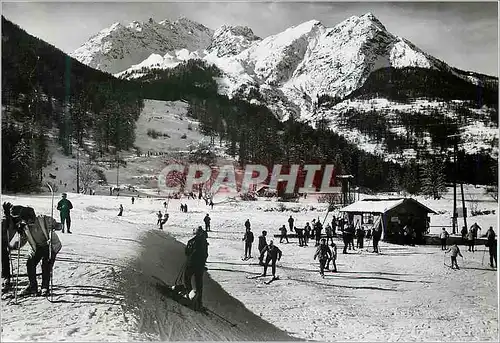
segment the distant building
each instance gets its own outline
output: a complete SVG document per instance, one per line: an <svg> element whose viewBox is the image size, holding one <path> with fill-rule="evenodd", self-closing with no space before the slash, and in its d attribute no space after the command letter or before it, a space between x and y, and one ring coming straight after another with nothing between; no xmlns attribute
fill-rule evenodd
<svg viewBox="0 0 500 343"><path fill-rule="evenodd" d="M390 199L366 199L354 203L339 210L346 214L349 221L355 225L361 225L370 228L378 225L382 225L382 240L396 243L402 241L402 230L406 225L416 233L416 243L424 243L424 236L427 229L428 213L437 213L416 200L409 198L394 198Z"/></svg>

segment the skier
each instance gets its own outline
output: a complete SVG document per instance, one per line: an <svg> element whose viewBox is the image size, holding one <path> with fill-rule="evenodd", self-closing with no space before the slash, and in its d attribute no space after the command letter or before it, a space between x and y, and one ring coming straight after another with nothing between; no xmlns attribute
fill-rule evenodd
<svg viewBox="0 0 500 343"><path fill-rule="evenodd" d="M443 226L442 231L440 234L441 246L441 250L447 250L446 245L447 238L449 237L449 234Z"/></svg>
<svg viewBox="0 0 500 343"><path fill-rule="evenodd" d="M160 224L160 229L163 230L163 225L167 222L169 218L169 214L165 213L163 217L163 219L161 219Z"/></svg>
<svg viewBox="0 0 500 343"><path fill-rule="evenodd" d="M272 239L266 247L265 247L261 253L261 260L266 252L267 253L266 260L264 264L264 271L262 275L260 276L267 276L267 269L269 265L269 262L272 262L272 271L273 279L276 278L276 261L280 260L282 256L282 252L278 247L273 244L273 240Z"/></svg>
<svg viewBox="0 0 500 343"><path fill-rule="evenodd" d="M247 228L243 238L242 240L245 242L245 260L251 258L251 250L254 239L254 236L250 228Z"/></svg>
<svg viewBox="0 0 500 343"><path fill-rule="evenodd" d="M249 229L251 226L249 219L247 219L244 224L245 225L245 229Z"/></svg>
<svg viewBox="0 0 500 343"><path fill-rule="evenodd" d="M284 225L279 229L281 232L280 243L282 243L283 239L287 239L286 240L288 244L289 242L287 235L287 230L285 225Z"/></svg>
<svg viewBox="0 0 500 343"><path fill-rule="evenodd" d="M289 220L288 218L289 227L289 231L292 232L293 232L294 226L294 220L292 216L290 214Z"/></svg>
<svg viewBox="0 0 500 343"><path fill-rule="evenodd" d="M327 246L330 240L333 244L333 231L331 226L329 225L331 224L327 224L326 229L325 229L327 237L327 242L326 240Z"/></svg>
<svg viewBox="0 0 500 343"><path fill-rule="evenodd" d="M364 230L360 225L356 231L357 245L357 246L359 249L363 249L364 245L365 230L364 232Z"/></svg>
<svg viewBox="0 0 500 343"><path fill-rule="evenodd" d="M333 216L331 224L332 229L332 233L333 237L336 237L336 232L337 222L335 216Z"/></svg>
<svg viewBox="0 0 500 343"><path fill-rule="evenodd" d="M496 235L491 225L486 234L487 241L486 245L489 249L490 261L490 266L493 268L497 267L497 242ZM495 266L493 266L493 261L495 262Z"/></svg>
<svg viewBox="0 0 500 343"><path fill-rule="evenodd" d="M463 226L461 231L462 243L463 245L467 245L467 232L468 234L466 226Z"/></svg>
<svg viewBox="0 0 500 343"><path fill-rule="evenodd" d="M299 246L302 247L303 247L305 243L304 240L304 229L295 227L295 231L297 234L297 235L299 242Z"/></svg>
<svg viewBox="0 0 500 343"><path fill-rule="evenodd" d="M211 198L209 205L213 211L213 209L214 204Z"/></svg>
<svg viewBox="0 0 500 343"><path fill-rule="evenodd" d="M320 244L317 249L315 254L314 255L314 259L315 261L317 257L319 257L320 267L320 274L323 278L324 276L324 272L325 266L328 260L332 259L332 253L330 249L326 243L326 239L322 238Z"/></svg>
<svg viewBox="0 0 500 343"><path fill-rule="evenodd" d="M184 206L181 202L180 209L181 210L179 211L184 212Z"/></svg>
<svg viewBox="0 0 500 343"><path fill-rule="evenodd" d="M163 204L165 209L166 209L167 203L166 204L165 200Z"/></svg>
<svg viewBox="0 0 500 343"><path fill-rule="evenodd" d="M188 211L188 205L186 204L184 204L184 212L187 213Z"/></svg>
<svg viewBox="0 0 500 343"><path fill-rule="evenodd" d="M161 211L158 211L157 215L158 219L157 221L157 225L161 225L162 217L162 215Z"/></svg>
<svg viewBox="0 0 500 343"><path fill-rule="evenodd" d="M132 195L131 200L132 204L134 204L135 200L135 199Z"/></svg>
<svg viewBox="0 0 500 343"><path fill-rule="evenodd" d="M260 236L259 237L258 247L259 253L259 265L263 266L264 265L263 261L263 257L262 252L267 245L266 237L267 235L267 231L263 230L265 231L262 231L262 235Z"/></svg>
<svg viewBox="0 0 500 343"><path fill-rule="evenodd" d="M315 225L315 239L316 241L315 246L319 246L320 245L320 241L322 232L322 225L320 221L318 220Z"/></svg>
<svg viewBox="0 0 500 343"><path fill-rule="evenodd" d="M458 248L457 244L453 244L445 253L451 252L451 267L453 270L455 265L457 270L458 269L459 269L456 258L458 254L459 255L462 257L463 257L461 253L459 248Z"/></svg>
<svg viewBox="0 0 500 343"><path fill-rule="evenodd" d="M20 294L21 296L38 294L38 288L36 274L36 268L41 259L42 261L42 277L41 296L48 296L51 272L58 253L62 247L62 245L55 231L57 223L52 217L43 215L34 218L34 220L27 219L26 212L30 212L34 215L33 209L21 206L13 206L11 210L11 216L13 219L15 227L20 236L20 240L14 244L14 248L18 249L28 242L32 249L29 255L26 263L29 285ZM49 253L49 239L52 247L51 253Z"/></svg>
<svg viewBox="0 0 500 343"><path fill-rule="evenodd" d="M311 227L309 223L310 222L307 222L305 227L304 228L304 232L305 232L304 236L304 240L305 246L308 246L309 239L311 234Z"/></svg>
<svg viewBox="0 0 500 343"><path fill-rule="evenodd" d="M195 309L200 310L203 308L202 304L203 282L203 274L206 269L205 266L208 255L208 245L206 232L200 227L196 231L195 237L191 238L188 242L185 249L185 253L187 257L184 273L184 285L186 292L186 296L189 297L189 294L192 289L192 279L194 275L195 287L195 295L193 299L193 304Z"/></svg>
<svg viewBox="0 0 500 343"><path fill-rule="evenodd" d="M209 214L206 214L205 219L204 217L205 229L206 232L210 232L211 231L210 227L210 223L211 219L209 216Z"/></svg>
<svg viewBox="0 0 500 343"><path fill-rule="evenodd" d="M478 230L481 231L481 229L477 223L476 221L470 228L468 236L469 242L469 251L475 252L474 251L475 241L477 238Z"/></svg>
<svg viewBox="0 0 500 343"><path fill-rule="evenodd" d="M382 230L381 225L379 225L375 228L373 228L372 236L373 240L373 252L375 253L379 253L378 244L381 238L382 232Z"/></svg>
<svg viewBox="0 0 500 343"><path fill-rule="evenodd" d="M118 216L122 216L123 212L123 208L122 204L120 204Z"/></svg>
<svg viewBox="0 0 500 343"><path fill-rule="evenodd" d="M67 228L67 232L71 234L70 228L71 224L70 211L73 207L71 202L67 199L67 193L62 193L62 199L58 202L57 206L57 210L61 211L60 212L60 216L62 227L62 233L64 233L65 222L66 222Z"/></svg>
<svg viewBox="0 0 500 343"><path fill-rule="evenodd" d="M333 272L337 272L336 260L337 258L337 246L333 241L331 244L332 258L328 260L327 264L326 269L329 269L329 265L331 261L332 262L334 267Z"/></svg>

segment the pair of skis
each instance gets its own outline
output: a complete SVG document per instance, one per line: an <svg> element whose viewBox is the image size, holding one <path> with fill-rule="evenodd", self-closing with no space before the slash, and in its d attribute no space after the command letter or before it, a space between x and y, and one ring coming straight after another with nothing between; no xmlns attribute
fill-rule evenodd
<svg viewBox="0 0 500 343"><path fill-rule="evenodd" d="M274 276L269 280L264 282L264 284L268 285L274 281L277 280L279 280L279 278L278 276ZM248 276L247 279L257 279L265 277L267 277L267 275L257 275L255 276Z"/></svg>

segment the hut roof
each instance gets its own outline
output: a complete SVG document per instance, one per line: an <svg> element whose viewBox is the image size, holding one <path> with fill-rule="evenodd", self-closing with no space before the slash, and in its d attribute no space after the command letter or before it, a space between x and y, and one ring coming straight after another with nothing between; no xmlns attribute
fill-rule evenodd
<svg viewBox="0 0 500 343"><path fill-rule="evenodd" d="M425 209L429 213L436 213L436 212L414 199L410 198L393 198L389 199L365 199L352 204L340 209L340 212L346 212L369 213L385 213L394 208L401 205L406 202L412 202L417 204L421 207Z"/></svg>

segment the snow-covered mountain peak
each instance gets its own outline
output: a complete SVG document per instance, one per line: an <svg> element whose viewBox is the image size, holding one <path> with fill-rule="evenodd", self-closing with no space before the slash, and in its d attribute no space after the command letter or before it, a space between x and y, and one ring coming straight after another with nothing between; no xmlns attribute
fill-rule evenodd
<svg viewBox="0 0 500 343"><path fill-rule="evenodd" d="M191 51L204 50L208 47L212 39L213 30L186 18L180 18L174 22L164 21L157 23L151 18L146 22L134 21L126 26L116 23L92 37L71 55L81 62L95 68L112 73L120 72L140 63L153 54L163 55L168 52L183 49Z"/></svg>
<svg viewBox="0 0 500 343"><path fill-rule="evenodd" d="M214 54L218 57L233 56L238 54L249 47L253 42L260 40L260 38L256 36L250 28L245 26L232 26L224 25L215 31L211 43L207 49L208 53Z"/></svg>

